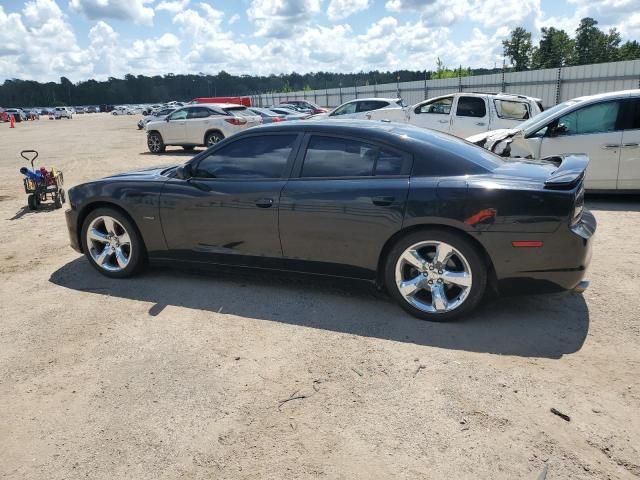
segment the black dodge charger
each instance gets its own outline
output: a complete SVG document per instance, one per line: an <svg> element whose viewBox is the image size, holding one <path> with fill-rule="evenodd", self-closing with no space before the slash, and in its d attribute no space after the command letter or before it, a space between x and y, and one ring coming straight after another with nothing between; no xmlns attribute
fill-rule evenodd
<svg viewBox="0 0 640 480"><path fill-rule="evenodd" d="M244 131L200 153L182 165L125 173L79 185L68 191L71 207L66 216L72 247L83 253L98 271L110 277L128 277L140 269L146 261L215 264L285 270L363 279L383 285L406 311L424 320L448 320L472 311L487 291L535 293L584 289L583 276L590 260L591 242L596 226L594 216L584 209L583 176L589 159L579 154L540 161L508 161L453 136L393 123L362 121L283 122Z"/></svg>

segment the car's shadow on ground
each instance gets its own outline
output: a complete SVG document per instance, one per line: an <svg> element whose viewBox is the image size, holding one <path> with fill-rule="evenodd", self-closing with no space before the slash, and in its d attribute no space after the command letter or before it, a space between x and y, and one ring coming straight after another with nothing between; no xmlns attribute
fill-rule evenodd
<svg viewBox="0 0 640 480"><path fill-rule="evenodd" d="M434 323L421 321L411 317L368 283L353 281L267 272L217 270L205 275L178 270L154 268L135 278L122 280L106 278L95 271L84 258L80 257L57 270L50 277L50 282L63 287L109 297L119 297L152 303L148 315L157 316L168 305L246 317L414 344L450 349L518 356L556 358L578 351L584 343L589 327L589 311L582 296L572 294L503 298L481 306L476 313L454 323Z"/></svg>
<svg viewBox="0 0 640 480"><path fill-rule="evenodd" d="M164 156L177 156L192 157L197 154L203 151L205 149L203 148L199 149L196 149L188 151L183 149L171 149L173 150L168 149L164 152L160 153L152 153L147 151L145 152L140 152L139 155L146 156L152 156L160 158Z"/></svg>

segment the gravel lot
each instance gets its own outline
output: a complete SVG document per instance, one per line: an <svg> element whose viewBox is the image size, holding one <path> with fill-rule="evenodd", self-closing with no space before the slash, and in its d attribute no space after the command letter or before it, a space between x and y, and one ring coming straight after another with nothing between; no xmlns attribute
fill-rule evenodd
<svg viewBox="0 0 640 480"><path fill-rule="evenodd" d="M63 120L0 125L0 285L0 478L7 479L286 479L317 478L340 479L405 478L461 479L536 478L548 467L548 479L638 478L640 469L640 197L589 197L588 204L600 222L589 277L592 285L585 294L502 299L484 306L475 316L453 324L432 324L415 320L364 283L261 273L214 272L208 276L153 268L135 279L116 281L100 276L68 244L63 210L28 211L19 173L21 148L39 149L42 166L62 168L68 187L91 178L138 167L183 161L190 157L177 148L160 157L147 154L144 133L135 130L136 117L93 114ZM549 411L552 407L572 417L570 423Z"/></svg>

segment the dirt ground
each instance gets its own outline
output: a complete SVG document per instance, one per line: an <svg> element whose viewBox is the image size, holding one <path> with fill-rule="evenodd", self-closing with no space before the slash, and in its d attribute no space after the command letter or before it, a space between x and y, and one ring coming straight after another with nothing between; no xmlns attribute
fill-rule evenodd
<svg viewBox="0 0 640 480"><path fill-rule="evenodd" d="M543 296L502 299L485 306L474 316L453 324L432 324L411 318L381 294L361 283L263 273L214 272L207 276L155 268L134 279L116 281L100 276L68 244L63 210L28 211L19 173L21 148L40 150L39 164L63 169L67 187L92 178L133 168L185 161L189 156L175 149L160 157L147 154L144 133L135 129L137 118L94 114L68 120L21 123L13 130L0 123L0 329L0 479L293 479L316 478L339 479L537 479L547 467L547 479L624 479L640 477L640 198L588 197L599 224L589 276L591 286L584 295ZM551 407L570 416L570 423L549 411Z"/></svg>

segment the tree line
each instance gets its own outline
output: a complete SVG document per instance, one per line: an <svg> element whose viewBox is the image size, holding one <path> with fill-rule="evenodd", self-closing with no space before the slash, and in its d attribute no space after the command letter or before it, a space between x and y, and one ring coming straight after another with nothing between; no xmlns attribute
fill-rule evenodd
<svg viewBox="0 0 640 480"><path fill-rule="evenodd" d="M235 75L222 71L214 75L202 73L194 74L172 74L149 76L128 74L122 79L111 77L104 81L88 80L74 83L64 76L57 82L41 82L8 78L0 87L0 106L9 107L60 106L151 103L190 99L207 96L229 96L338 88L350 89L358 86L485 74L500 72L502 68L472 68L459 66L455 68L447 67L439 57L434 71L421 70L377 71L350 73L315 72L303 74L295 73L265 76ZM542 28L539 44L533 47L531 33L521 27L515 28L503 43L505 57L510 60L511 65L503 67L506 71L515 71L635 59L640 58L640 44L636 41L628 41L622 44L620 34L614 28L605 33L597 27L598 22L592 18L583 18L572 39L564 30L553 27Z"/></svg>
<svg viewBox="0 0 640 480"><path fill-rule="evenodd" d="M537 46L532 45L532 34L523 27L516 27L510 34L509 38L503 41L504 53L506 58L510 59L513 71L523 71L531 69L541 69L638 59L640 58L640 43L636 41L627 41L622 45L620 33L614 28L604 31L597 27L598 21L590 17L585 17L580 22L575 31L573 38L564 30L553 27L542 27L540 34L540 39Z"/></svg>

